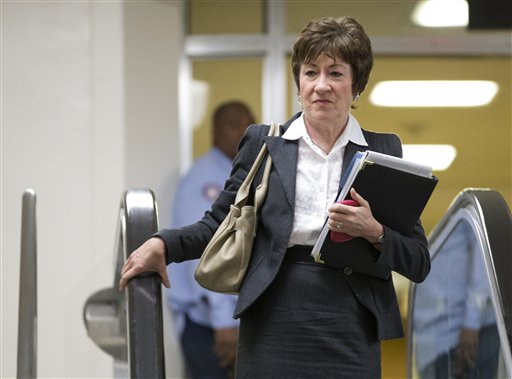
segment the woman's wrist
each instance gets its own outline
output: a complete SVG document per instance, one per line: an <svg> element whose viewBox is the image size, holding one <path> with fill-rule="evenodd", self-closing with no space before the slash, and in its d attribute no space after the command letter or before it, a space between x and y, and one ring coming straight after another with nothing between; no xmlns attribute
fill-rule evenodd
<svg viewBox="0 0 512 379"><path fill-rule="evenodd" d="M372 234L368 240L368 241L374 245L378 244L382 244L384 241L384 228L379 222L378 226Z"/></svg>

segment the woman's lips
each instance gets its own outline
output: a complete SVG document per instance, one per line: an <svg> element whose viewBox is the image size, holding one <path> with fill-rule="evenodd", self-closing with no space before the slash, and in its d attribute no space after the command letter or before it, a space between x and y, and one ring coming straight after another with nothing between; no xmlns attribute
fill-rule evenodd
<svg viewBox="0 0 512 379"><path fill-rule="evenodd" d="M331 101L324 99L320 99L316 100L312 103L321 104L327 104L331 103Z"/></svg>

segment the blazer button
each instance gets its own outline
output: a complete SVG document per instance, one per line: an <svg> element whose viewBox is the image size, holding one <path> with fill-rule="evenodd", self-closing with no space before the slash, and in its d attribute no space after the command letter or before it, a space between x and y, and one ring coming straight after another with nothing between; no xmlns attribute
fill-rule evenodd
<svg viewBox="0 0 512 379"><path fill-rule="evenodd" d="M350 276L351 275L353 271L352 268L347 266L347 267L344 268L343 271L346 276Z"/></svg>

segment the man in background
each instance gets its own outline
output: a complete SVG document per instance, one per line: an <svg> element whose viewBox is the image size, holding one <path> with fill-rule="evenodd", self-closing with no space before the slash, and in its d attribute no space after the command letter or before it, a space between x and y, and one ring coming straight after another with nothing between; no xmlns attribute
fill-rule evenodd
<svg viewBox="0 0 512 379"><path fill-rule="evenodd" d="M174 317L184 357L188 375L192 379L224 379L233 377L238 333L238 320L232 319L237 296L214 293L199 286L195 281L194 274L198 260L168 265L168 273L173 287L165 291ZM190 224L199 220L217 198L230 174L232 163L237 151L238 144L247 127L256 122L249 107L240 101L229 101L216 108L213 117L213 147L204 155L195 161L191 169L179 182L174 199L171 217L172 227L176 228Z"/></svg>

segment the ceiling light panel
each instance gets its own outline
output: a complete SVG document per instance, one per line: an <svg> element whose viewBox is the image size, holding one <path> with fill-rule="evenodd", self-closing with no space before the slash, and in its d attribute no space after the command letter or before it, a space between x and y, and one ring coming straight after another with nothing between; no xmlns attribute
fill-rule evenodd
<svg viewBox="0 0 512 379"><path fill-rule="evenodd" d="M457 154L456 148L454 146L446 144L406 144L402 146L403 150L403 158L409 161L429 166L435 171L442 171L448 169L454 160Z"/></svg>
<svg viewBox="0 0 512 379"><path fill-rule="evenodd" d="M489 104L495 96L498 90L498 86L495 82L489 81L456 81L450 80L446 81L436 80L430 81L420 80L418 81L388 81L378 82L374 87L370 95L370 100L372 104L385 107L470 107L483 106Z"/></svg>
<svg viewBox="0 0 512 379"><path fill-rule="evenodd" d="M425 27L464 27L468 25L469 19L469 8L466 0L427 0L425 1L419 1L412 14L412 19L415 24Z"/></svg>

